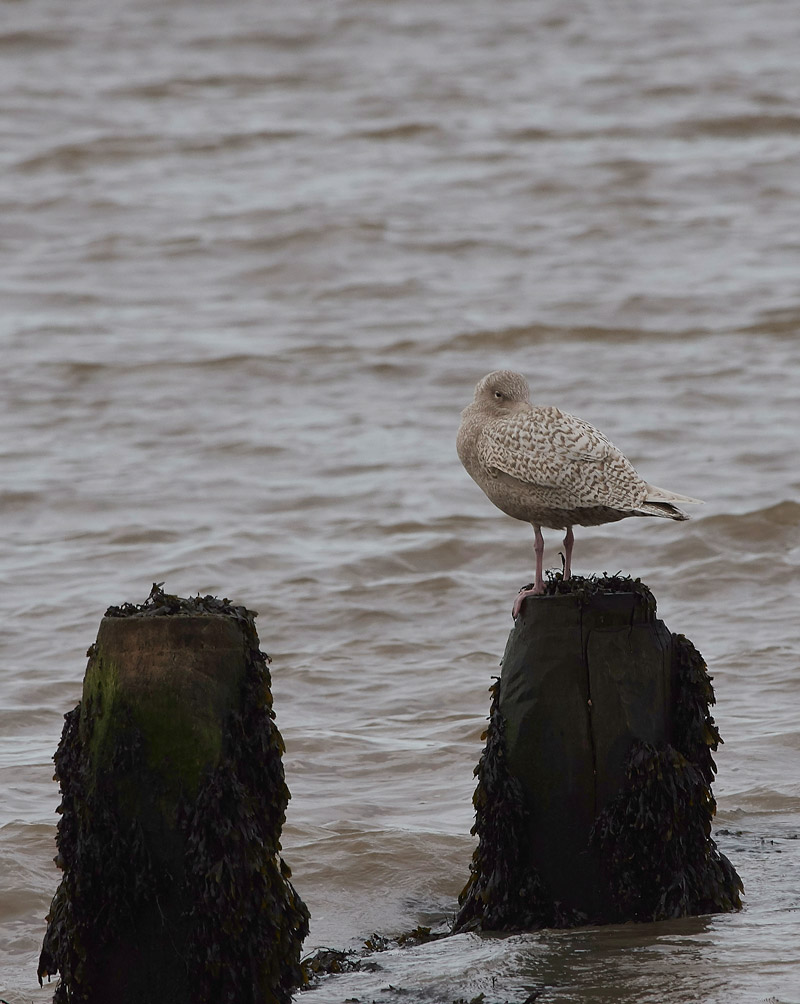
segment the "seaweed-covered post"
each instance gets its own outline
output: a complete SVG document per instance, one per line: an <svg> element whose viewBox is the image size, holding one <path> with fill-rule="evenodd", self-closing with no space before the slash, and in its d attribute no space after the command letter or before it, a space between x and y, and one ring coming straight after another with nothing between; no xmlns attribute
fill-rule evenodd
<svg viewBox="0 0 800 1004"><path fill-rule="evenodd" d="M671 634L657 616L654 596L641 582L618 577L550 579L543 595L529 597L510 635L493 696L486 747L477 769L475 832L479 838L454 929L525 929L627 920L650 920L740 908L742 886L738 875L710 837L715 804L710 790L715 768L711 754L721 740L708 708L715 698L703 659L684 636Z"/></svg>
<svg viewBox="0 0 800 1004"><path fill-rule="evenodd" d="M184 600L154 587L145 604L109 608L90 651L81 703L67 715L55 762L62 793L56 860L64 873L52 903L39 964L39 979L60 974L53 1001L121 1004L233 1002L237 1004L284 1004L302 980L299 964L301 944L308 930L308 911L289 881L290 872L280 856L280 834L289 795L281 763L282 739L274 723L267 658L260 650L252 612L213 597Z"/></svg>

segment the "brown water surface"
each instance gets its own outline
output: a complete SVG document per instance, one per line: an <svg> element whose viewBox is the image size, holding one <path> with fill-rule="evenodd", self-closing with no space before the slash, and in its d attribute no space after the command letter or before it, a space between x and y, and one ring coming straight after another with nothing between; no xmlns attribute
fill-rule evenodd
<svg viewBox="0 0 800 1004"><path fill-rule="evenodd" d="M532 579L532 532L495 511L459 467L453 443L459 415L484 372L505 365L527 373L536 402L558 405L599 425L653 483L708 500L689 525L642 519L576 533L575 571L627 571L651 585L666 623L694 640L714 674L724 746L719 753L717 841L745 879L747 908L739 915L494 939L463 935L411 951L383 953L381 972L340 977L303 998L311 1002L369 999L442 1002L485 994L487 1001L670 1003L800 1001L800 769L798 389L800 382L800 16L782 0L640 3L313 0L305 3L26 0L0 6L0 254L0 512L0 995L12 1004L51 999L34 977L47 909L59 875L51 863L58 797L50 763L65 713L78 701L87 647L108 604L143 600L155 579L172 592L224 594L258 611L261 642L270 655L291 800L283 848L314 918L308 945L345 946L452 914L471 854L473 769L516 588ZM546 563L557 568L560 533L548 533Z"/></svg>

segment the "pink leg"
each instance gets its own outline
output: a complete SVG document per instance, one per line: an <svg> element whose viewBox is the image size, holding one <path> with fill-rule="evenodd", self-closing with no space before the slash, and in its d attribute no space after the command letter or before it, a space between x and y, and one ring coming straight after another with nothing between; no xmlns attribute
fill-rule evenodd
<svg viewBox="0 0 800 1004"><path fill-rule="evenodd" d="M544 592L543 573L543 565L544 541L540 526L534 524L534 533L535 537L534 548L536 559L534 594L540 594Z"/></svg>
<svg viewBox="0 0 800 1004"><path fill-rule="evenodd" d="M572 527L568 525L563 543L565 551L563 578L565 580L570 578L571 574L571 562L574 538Z"/></svg>
<svg viewBox="0 0 800 1004"><path fill-rule="evenodd" d="M524 599L532 595L540 595L544 592L543 573L542 569L543 565L544 541L540 526L534 525L533 527L535 536L534 549L536 560L535 580L532 588L521 590L516 597L512 610L512 616L515 620L520 612Z"/></svg>

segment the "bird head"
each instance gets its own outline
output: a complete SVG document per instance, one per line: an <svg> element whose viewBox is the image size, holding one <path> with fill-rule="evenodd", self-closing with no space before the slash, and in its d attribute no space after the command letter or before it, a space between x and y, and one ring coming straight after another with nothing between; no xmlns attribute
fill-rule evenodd
<svg viewBox="0 0 800 1004"><path fill-rule="evenodd" d="M489 411L497 415L508 414L528 409L530 405L530 395L528 383L521 374L508 370L498 370L488 374L476 385L474 402Z"/></svg>

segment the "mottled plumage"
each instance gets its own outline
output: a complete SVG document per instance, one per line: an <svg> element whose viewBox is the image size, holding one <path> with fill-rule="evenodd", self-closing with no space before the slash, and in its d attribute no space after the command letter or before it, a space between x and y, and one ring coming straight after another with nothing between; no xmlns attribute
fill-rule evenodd
<svg viewBox="0 0 800 1004"><path fill-rule="evenodd" d="M658 488L642 480L626 457L602 433L583 420L552 407L537 407L530 404L528 384L523 376L505 369L488 374L477 385L473 402L463 412L457 440L458 454L466 470L496 506L513 517L533 524L537 564L535 585L530 594L543 591L541 526L565 530L565 578L570 575L573 525L599 525L632 516L660 516L682 521L689 518L675 503L694 503L699 501ZM516 614L526 593L520 595L514 609Z"/></svg>

